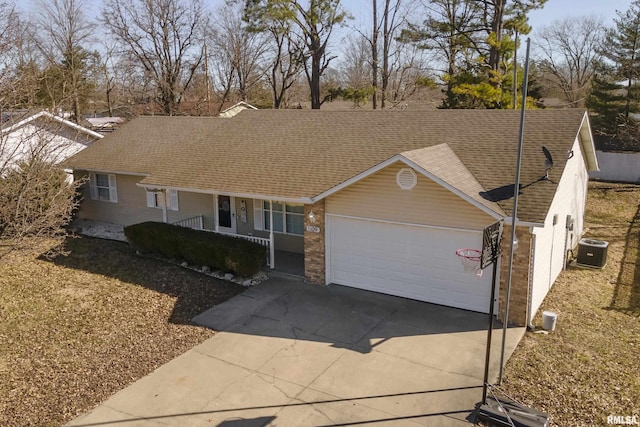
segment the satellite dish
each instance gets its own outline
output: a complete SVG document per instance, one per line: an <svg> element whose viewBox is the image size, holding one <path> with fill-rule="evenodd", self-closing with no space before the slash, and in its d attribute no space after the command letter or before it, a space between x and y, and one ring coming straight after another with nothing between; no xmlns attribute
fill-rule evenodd
<svg viewBox="0 0 640 427"><path fill-rule="evenodd" d="M549 179L549 172L553 167L554 163L553 162L553 158L548 148L544 146L542 146L542 150L544 154L546 159L545 162L545 169L546 167L545 175L545 179Z"/></svg>

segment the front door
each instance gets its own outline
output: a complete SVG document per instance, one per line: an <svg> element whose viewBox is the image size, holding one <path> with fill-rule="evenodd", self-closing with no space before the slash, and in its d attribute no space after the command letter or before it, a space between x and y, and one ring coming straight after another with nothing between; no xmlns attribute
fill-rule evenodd
<svg viewBox="0 0 640 427"><path fill-rule="evenodd" d="M236 233L235 201L234 197L223 195L217 195L217 211L218 231L229 233Z"/></svg>

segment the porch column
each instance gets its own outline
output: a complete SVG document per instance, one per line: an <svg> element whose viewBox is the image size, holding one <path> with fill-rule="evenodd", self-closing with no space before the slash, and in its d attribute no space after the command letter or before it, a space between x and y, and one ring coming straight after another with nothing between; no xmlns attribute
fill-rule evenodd
<svg viewBox="0 0 640 427"><path fill-rule="evenodd" d="M305 278L308 283L322 285L327 284L326 272L325 239L326 233L325 220L325 204L323 199L312 205L305 205L304 214L304 223L305 227L304 234L304 258Z"/></svg>
<svg viewBox="0 0 640 427"><path fill-rule="evenodd" d="M275 268L275 255L274 238L273 215L273 201L270 200L269 204L270 214L269 216L270 220L269 231L270 229L269 235L270 245L269 243L270 256L270 267L271 269Z"/></svg>
<svg viewBox="0 0 640 427"><path fill-rule="evenodd" d="M213 214L214 220L214 230L217 234L219 231L218 210L218 194L214 194L214 216Z"/></svg>
<svg viewBox="0 0 640 427"><path fill-rule="evenodd" d="M163 221L164 223L168 223L167 203L167 189L164 189L162 190L163 194L163 207L162 205Z"/></svg>

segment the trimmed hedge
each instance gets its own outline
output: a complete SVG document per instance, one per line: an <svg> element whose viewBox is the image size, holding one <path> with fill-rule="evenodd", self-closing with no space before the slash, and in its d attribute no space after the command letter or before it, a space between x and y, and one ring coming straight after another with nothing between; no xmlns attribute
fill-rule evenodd
<svg viewBox="0 0 640 427"><path fill-rule="evenodd" d="M192 265L205 266L243 276L251 276L259 271L265 265L266 257L266 248L256 243L239 238L157 222L145 222L125 227L124 232L127 239L132 246L142 252L158 255L168 259L174 259L187 262Z"/></svg>

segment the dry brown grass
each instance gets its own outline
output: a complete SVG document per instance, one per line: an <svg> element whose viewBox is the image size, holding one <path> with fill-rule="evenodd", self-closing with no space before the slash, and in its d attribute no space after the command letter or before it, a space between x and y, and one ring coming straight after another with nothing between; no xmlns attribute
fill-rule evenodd
<svg viewBox="0 0 640 427"><path fill-rule="evenodd" d="M586 222L588 229L586 236L609 241L607 264L603 270L571 268L562 273L545 300L534 323L541 325L540 313L545 309L558 313L557 330L547 335L527 333L507 365L502 388L511 396L537 409L549 412L554 426L588 426L607 425L607 415L640 415L640 261L638 254L640 243L640 186L591 182L588 196Z"/></svg>
<svg viewBox="0 0 640 427"><path fill-rule="evenodd" d="M66 241L68 255L49 260L40 255L50 248L44 242L36 242L29 253L12 253L0 263L0 426L54 426L62 424L96 405L114 393L211 336L215 332L189 324L192 317L240 292L240 287L151 259L136 256L126 244L90 238L79 238Z"/></svg>

